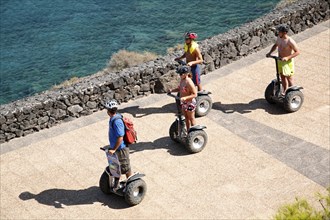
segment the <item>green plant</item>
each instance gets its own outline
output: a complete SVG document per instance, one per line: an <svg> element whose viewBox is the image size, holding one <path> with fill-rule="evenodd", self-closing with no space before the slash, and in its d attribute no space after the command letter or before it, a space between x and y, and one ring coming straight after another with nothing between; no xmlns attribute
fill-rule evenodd
<svg viewBox="0 0 330 220"><path fill-rule="evenodd" d="M329 220L330 218L330 187L326 190L328 190L328 194L327 195L323 195L319 193L317 194L319 198L319 200L321 204L324 211L325 217ZM327 204L324 204L324 200L325 202Z"/></svg>
<svg viewBox="0 0 330 220"><path fill-rule="evenodd" d="M172 53L183 49L183 44L177 44L176 46L168 48L167 51L168 54L171 54Z"/></svg>
<svg viewBox="0 0 330 220"><path fill-rule="evenodd" d="M54 90L62 88L71 86L71 85L76 83L79 82L80 78L76 77L72 77L71 79L65 81L58 85L55 85L51 88Z"/></svg>
<svg viewBox="0 0 330 220"><path fill-rule="evenodd" d="M284 206L280 207L278 211L274 217L275 220L329 220L330 218L330 188L328 188L328 193L327 195L323 195L319 193L317 195L319 198L320 204L322 205L322 209L321 210L317 210L312 206L304 199L302 199L296 198L294 203L290 204L282 205ZM326 204L324 204L324 201L326 201Z"/></svg>
<svg viewBox="0 0 330 220"><path fill-rule="evenodd" d="M131 67L149 61L157 59L157 55L153 53L149 52L139 53L131 51L123 50L119 50L117 53L113 54L108 64L108 70L111 71L119 71L125 68Z"/></svg>
<svg viewBox="0 0 330 220"><path fill-rule="evenodd" d="M280 9L290 5L291 4L296 2L299 0L282 0L276 5L277 6L275 7Z"/></svg>
<svg viewBox="0 0 330 220"><path fill-rule="evenodd" d="M99 73L94 74L94 76L101 76L107 74L107 72L112 71L119 71L125 68L135 66L142 63L152 60L155 60L157 57L157 55L153 53L148 52L140 53L123 50L120 50L112 56L109 62L108 67L103 70L98 72ZM80 82L83 78L76 77L72 77L72 78L52 87L51 89L54 90L63 88L71 86L76 83Z"/></svg>

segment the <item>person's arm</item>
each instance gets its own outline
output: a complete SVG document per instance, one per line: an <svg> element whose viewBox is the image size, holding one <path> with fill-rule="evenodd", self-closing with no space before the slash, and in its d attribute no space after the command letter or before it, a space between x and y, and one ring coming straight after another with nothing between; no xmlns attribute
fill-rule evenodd
<svg viewBox="0 0 330 220"><path fill-rule="evenodd" d="M277 44L275 43L272 47L269 53L266 54L266 57L269 57L277 48Z"/></svg>
<svg viewBox="0 0 330 220"><path fill-rule="evenodd" d="M201 64L203 61L203 59L199 48L198 47L195 49L196 57L197 59L194 61L189 62L187 65L190 66L198 64Z"/></svg>
<svg viewBox="0 0 330 220"><path fill-rule="evenodd" d="M187 81L187 86L189 89L190 92L191 90L191 94L187 96L181 97L181 99L182 101L191 100L196 97L197 97L197 90L192 80L189 78Z"/></svg>
<svg viewBox="0 0 330 220"><path fill-rule="evenodd" d="M110 126L111 120L109 120L109 126L108 133L108 137L109 149L111 146L110 134L111 130L110 132L111 129Z"/></svg>
<svg viewBox="0 0 330 220"><path fill-rule="evenodd" d="M121 144L123 140L123 136L119 136L121 137L118 137L114 148L113 149L109 149L109 153L112 154L114 154L117 149L118 149Z"/></svg>
<svg viewBox="0 0 330 220"><path fill-rule="evenodd" d="M282 59L283 61L287 61L299 55L300 53L300 52L295 41L291 38L290 39L288 42L289 46L291 47L294 52L294 53L286 57L283 57Z"/></svg>
<svg viewBox="0 0 330 220"><path fill-rule="evenodd" d="M169 88L168 93L176 92L179 92L179 88L175 88L174 89L170 89Z"/></svg>
<svg viewBox="0 0 330 220"><path fill-rule="evenodd" d="M272 47L269 53L266 54L266 57L268 57L277 49L278 45L278 37L275 43Z"/></svg>
<svg viewBox="0 0 330 220"><path fill-rule="evenodd" d="M183 55L182 55L179 57L177 57L174 59L175 61L180 60L186 57L186 52L184 52Z"/></svg>
<svg viewBox="0 0 330 220"><path fill-rule="evenodd" d="M124 137L125 131L124 123L121 119L117 119L117 120L113 122L113 127L115 134L116 132L117 139L115 145L113 149L109 149L109 153L112 154L116 153L115 152L120 146L123 140L123 135Z"/></svg>

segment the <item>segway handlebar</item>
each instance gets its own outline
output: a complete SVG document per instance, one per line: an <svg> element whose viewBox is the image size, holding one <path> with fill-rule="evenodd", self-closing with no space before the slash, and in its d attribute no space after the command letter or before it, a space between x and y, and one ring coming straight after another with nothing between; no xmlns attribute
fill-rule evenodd
<svg viewBox="0 0 330 220"><path fill-rule="evenodd" d="M167 93L167 95L176 99L176 100L180 100L180 97L177 96L172 94L173 93Z"/></svg>
<svg viewBox="0 0 330 220"><path fill-rule="evenodd" d="M178 59L180 60L176 60L179 64L184 66L187 65L185 61Z"/></svg>
<svg viewBox="0 0 330 220"><path fill-rule="evenodd" d="M109 146L103 146L105 147L100 147L100 150L106 151L109 150Z"/></svg>
<svg viewBox="0 0 330 220"><path fill-rule="evenodd" d="M278 56L270 55L265 57L270 58L272 58L276 60L282 60L282 58Z"/></svg>

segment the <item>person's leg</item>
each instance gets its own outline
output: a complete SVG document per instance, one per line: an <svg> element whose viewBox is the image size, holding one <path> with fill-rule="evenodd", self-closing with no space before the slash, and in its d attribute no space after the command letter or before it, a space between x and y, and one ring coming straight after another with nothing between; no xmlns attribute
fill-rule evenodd
<svg viewBox="0 0 330 220"><path fill-rule="evenodd" d="M195 115L195 111L189 111L188 116L189 114L190 126L195 126L196 124Z"/></svg>
<svg viewBox="0 0 330 220"><path fill-rule="evenodd" d="M288 64L288 70L289 74L287 76L288 86L290 87L294 85L293 74L294 76L294 60L292 59L288 62L287 66Z"/></svg>
<svg viewBox="0 0 330 220"><path fill-rule="evenodd" d="M283 88L282 95L285 95L285 93L287 89L288 85L288 81L287 76L286 78L283 74L279 75L281 76L281 79Z"/></svg>
<svg viewBox="0 0 330 220"><path fill-rule="evenodd" d="M287 77L288 85L290 87L294 85L294 81L292 76L288 76L290 77Z"/></svg>
<svg viewBox="0 0 330 220"><path fill-rule="evenodd" d="M126 147L121 150L117 151L116 152L117 156L120 163L121 169L121 173L126 175L126 179L127 178L132 175L132 173L130 163L129 153L129 149L130 148Z"/></svg>
<svg viewBox="0 0 330 220"><path fill-rule="evenodd" d="M199 84L197 85L198 91L202 91L202 87L201 84Z"/></svg>
<svg viewBox="0 0 330 220"><path fill-rule="evenodd" d="M182 111L184 112L185 120L186 127L187 131L187 133L190 127L190 123L189 114L188 115L189 112L185 110L186 111Z"/></svg>
<svg viewBox="0 0 330 220"><path fill-rule="evenodd" d="M293 60L289 60L291 61L284 62L282 65L282 72L281 76L283 87L283 92L285 95L285 93L288 88L289 87L293 86L293 81L294 67Z"/></svg>
<svg viewBox="0 0 330 220"><path fill-rule="evenodd" d="M190 126L194 126L196 125L195 114L196 106L197 102L196 104L196 99L195 98L189 103L189 107L188 109L189 111L188 115L189 113Z"/></svg>
<svg viewBox="0 0 330 220"><path fill-rule="evenodd" d="M129 170L126 174L126 178L128 178L133 174L131 170Z"/></svg>
<svg viewBox="0 0 330 220"><path fill-rule="evenodd" d="M125 166L126 170L126 178L130 177L133 173L131 169L129 154L129 148L127 147L123 149L124 151L125 164L126 168Z"/></svg>
<svg viewBox="0 0 330 220"><path fill-rule="evenodd" d="M201 69L199 64L196 65L196 71L195 69L196 73L196 83L198 90L198 91L202 91L201 78Z"/></svg>
<svg viewBox="0 0 330 220"><path fill-rule="evenodd" d="M200 81L200 65L196 64L198 65L196 65L192 67L191 68L192 75L192 79L195 85L196 87L197 85L197 90L200 91L202 91L202 87Z"/></svg>

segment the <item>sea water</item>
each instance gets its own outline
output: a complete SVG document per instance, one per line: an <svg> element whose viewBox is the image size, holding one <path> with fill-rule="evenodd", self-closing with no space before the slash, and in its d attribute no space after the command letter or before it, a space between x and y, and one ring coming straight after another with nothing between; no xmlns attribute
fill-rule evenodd
<svg viewBox="0 0 330 220"><path fill-rule="evenodd" d="M80 77L93 74L106 67L112 55L119 50L123 49L139 52L149 51L161 55L165 55L168 48L183 43L183 34L187 31L196 32L201 40L227 31L259 17L271 11L280 0L205 0L201 1L193 0L185 1L169 0L165 1L153 0L0 0L0 59L0 104L7 103L48 89L55 85L73 77Z"/></svg>

